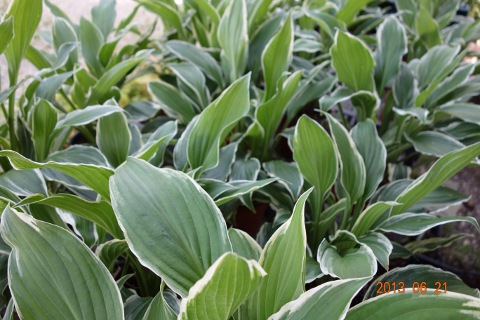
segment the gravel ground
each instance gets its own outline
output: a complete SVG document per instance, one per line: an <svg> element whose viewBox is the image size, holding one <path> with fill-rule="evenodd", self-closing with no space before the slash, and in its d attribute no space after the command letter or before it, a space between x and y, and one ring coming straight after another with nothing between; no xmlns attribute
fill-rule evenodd
<svg viewBox="0 0 480 320"><path fill-rule="evenodd" d="M74 23L78 23L81 17L83 16L90 20L91 17L90 12L92 7L96 5L100 0L51 0L52 3L56 5L68 15ZM117 0L117 14L116 21L117 23L129 15L136 5L136 2L129 0ZM155 16L152 14L141 9L136 16L134 22L145 28L155 21ZM51 27L53 20L53 16L49 10L48 7L44 6L42 21L41 22L37 32ZM8 81L6 62L3 56L0 59L0 64L2 87L5 88ZM24 61L21 68L20 79L29 74L34 74L37 70L28 61ZM50 47L37 34L33 41L33 46L42 49ZM2 15L7 10L10 0L0 0L0 14ZM134 36L130 37L126 35L124 42L134 41ZM157 27L157 35L161 30Z"/></svg>

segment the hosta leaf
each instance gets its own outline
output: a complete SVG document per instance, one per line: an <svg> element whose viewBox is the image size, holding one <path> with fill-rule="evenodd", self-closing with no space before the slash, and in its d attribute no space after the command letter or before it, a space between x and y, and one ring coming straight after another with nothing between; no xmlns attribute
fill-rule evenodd
<svg viewBox="0 0 480 320"><path fill-rule="evenodd" d="M97 192L104 197L108 199L109 195L108 180L113 173L113 171L105 167L85 164L67 163L59 163L51 161L44 163L40 163L32 161L11 150L0 151L0 156L8 157L13 167L19 170L23 170L45 168L54 169L66 174L79 181Z"/></svg>
<svg viewBox="0 0 480 320"><path fill-rule="evenodd" d="M123 254L128 251L128 243L124 240L119 240L115 239L110 241L103 243L96 248L96 253L99 258L109 270L112 270L117 259Z"/></svg>
<svg viewBox="0 0 480 320"><path fill-rule="evenodd" d="M363 277L370 277L374 275L377 270L376 258L372 250L366 245L362 244L357 248L349 249L343 256L338 252L337 248L324 239L318 249L317 256L317 260L320 264L321 271L325 274L342 279L358 278Z"/></svg>
<svg viewBox="0 0 480 320"><path fill-rule="evenodd" d="M165 299L163 289L164 285L162 283L162 287L159 292L151 302L142 319L143 320L174 320L178 318L175 313L168 304Z"/></svg>
<svg viewBox="0 0 480 320"><path fill-rule="evenodd" d="M478 104L466 103L457 103L455 104L451 104L443 106L438 110L440 110L449 114L455 117L457 117L465 121L465 122L472 123L480 125L480 107Z"/></svg>
<svg viewBox="0 0 480 320"><path fill-rule="evenodd" d="M418 82L415 78L413 71L406 63L401 63L400 71L394 81L392 90L395 101L399 109L406 110L411 109L415 107L415 100L419 93L418 86L417 87Z"/></svg>
<svg viewBox="0 0 480 320"><path fill-rule="evenodd" d="M391 232L404 235L413 236L418 235L436 226L437 226L452 222L461 222L461 221L470 223L476 227L480 232L480 226L477 220L473 217L437 217L433 215L427 214L404 213L391 217L378 227L385 232Z"/></svg>
<svg viewBox="0 0 480 320"><path fill-rule="evenodd" d="M427 294L414 293L410 287L402 294L396 293L386 294L375 298L369 299L349 310L346 319L351 320L358 319L367 320L382 319L387 318L391 319L395 318L407 320L426 319L463 319L467 320L472 319L478 319L480 315L479 307L480 303L480 299L457 293L450 292L439 294L434 294L435 288L428 288Z"/></svg>
<svg viewBox="0 0 480 320"><path fill-rule="evenodd" d="M363 235L369 231L379 220L385 214L387 210L399 204L395 202L378 202L371 205L363 211L357 219L352 229L352 233L359 237Z"/></svg>
<svg viewBox="0 0 480 320"><path fill-rule="evenodd" d="M14 32L13 27L14 29L13 21L13 17L11 16L7 18L0 22L0 38L3 39L1 44L0 45L0 55L2 54L7 47L14 36Z"/></svg>
<svg viewBox="0 0 480 320"><path fill-rule="evenodd" d="M105 39L106 39L111 32L112 31L116 16L116 9L115 11L116 4L116 0L101 0L96 6L92 8L91 12L92 18L93 23L97 26L102 33Z"/></svg>
<svg viewBox="0 0 480 320"><path fill-rule="evenodd" d="M151 303L153 299L150 297L140 297L133 293L132 296L128 297L125 302L124 311L125 316L125 320L142 320Z"/></svg>
<svg viewBox="0 0 480 320"><path fill-rule="evenodd" d="M228 319L240 305L254 293L260 282L267 275L257 262L251 260L247 260L233 253L225 253L209 268L203 278L201 279L190 289L188 297L182 300L179 319Z"/></svg>
<svg viewBox="0 0 480 320"><path fill-rule="evenodd" d="M82 17L80 21L80 29L79 38L81 45L82 55L89 70L93 74L97 77L100 77L103 68L100 62L99 57L100 49L104 42L104 37L99 29L91 22Z"/></svg>
<svg viewBox="0 0 480 320"><path fill-rule="evenodd" d="M421 7L417 14L415 21L415 25L419 37L423 42L425 46L429 49L437 45L442 44L442 40L438 24L428 11L426 8Z"/></svg>
<svg viewBox="0 0 480 320"><path fill-rule="evenodd" d="M412 288L414 282L426 282L426 287L431 288L437 288L436 282L447 283L447 291L459 293L476 297L480 297L480 291L469 287L455 274L427 265L408 265L408 266L391 270L379 277L371 284L366 293L364 299L365 300L378 296L377 290L378 288L377 282L387 283L385 282L396 283L403 282L406 289L407 288ZM443 296L443 286L441 291Z"/></svg>
<svg viewBox="0 0 480 320"><path fill-rule="evenodd" d="M306 180L316 187L315 192L322 196L330 190L337 176L338 166L337 152L331 138L328 135L324 128L315 121L304 115L300 119L297 124L295 130L293 149L293 156L298 166L300 171Z"/></svg>
<svg viewBox="0 0 480 320"><path fill-rule="evenodd" d="M140 159L145 160L156 166L160 166L163 162L164 155L166 148L171 140L175 135L177 131L177 121L169 121L161 126L151 135L147 141L133 156Z"/></svg>
<svg viewBox="0 0 480 320"><path fill-rule="evenodd" d="M341 178L342 187L347 191L350 200L350 204L352 204L364 194L366 182L366 170L364 161L353 140L347 131L339 121L327 114L328 121L329 123L334 141L337 147L340 158ZM375 180L373 184L377 183Z"/></svg>
<svg viewBox="0 0 480 320"><path fill-rule="evenodd" d="M296 204L291 217L273 234L266 244L259 261L260 265L268 273L256 292L251 298L248 307L249 319L265 319L279 310L286 303L297 298L304 292L305 276L306 254L306 233L304 223L304 209L306 201L312 190L311 188L301 196Z"/></svg>
<svg viewBox="0 0 480 320"><path fill-rule="evenodd" d="M378 92L382 92L386 86L391 86L391 82L395 79L400 70L400 68L402 57L407 51L407 40L405 30L402 24L395 17L389 16L379 27L377 33L377 38L378 48L375 54L375 78Z"/></svg>
<svg viewBox="0 0 480 320"><path fill-rule="evenodd" d="M93 87L89 98L86 104L91 105L97 103L103 103L110 97L109 94L113 86L117 85L129 72L141 62L143 61L148 51L140 51L132 58L123 61L117 64L113 67L101 75L98 81Z"/></svg>
<svg viewBox="0 0 480 320"><path fill-rule="evenodd" d="M173 158L174 165L176 169L182 171L186 169L188 164L188 142L194 127L199 118L199 115L196 115L190 122L186 127L177 142L174 149Z"/></svg>
<svg viewBox="0 0 480 320"><path fill-rule="evenodd" d="M389 257L393 250L393 246L389 239L384 235L380 233L369 233L369 234L358 239L359 242L365 244L371 249L375 256L378 262L387 270L389 269Z"/></svg>
<svg viewBox="0 0 480 320"><path fill-rule="evenodd" d="M296 198L299 194L303 185L303 177L299 170L298 164L294 163L290 163L279 160L272 160L274 161L267 162L263 164L264 170L272 177L281 179L278 182L285 184L291 193L292 197Z"/></svg>
<svg viewBox="0 0 480 320"><path fill-rule="evenodd" d="M293 20L291 16L288 16L280 30L267 44L262 54L262 66L265 82L265 95L264 100L267 101L275 94L277 83L283 72L288 71L292 59L293 45Z"/></svg>
<svg viewBox="0 0 480 320"><path fill-rule="evenodd" d="M343 319L348 310L352 300L360 290L369 280L369 278L360 278L358 279L338 280L325 283L310 290L302 294L299 298L288 303L281 308L280 311L268 318L268 320L288 320L319 319Z"/></svg>
<svg viewBox="0 0 480 320"><path fill-rule="evenodd" d="M1 174L0 177L0 185L19 197L24 197L29 196L33 194L39 194L48 195L48 190L45 181L42 176L39 170L33 169L35 170L11 170Z"/></svg>
<svg viewBox="0 0 480 320"><path fill-rule="evenodd" d="M212 200L193 180L183 173L168 169L158 169L141 160L128 158L125 164L118 168L110 183L113 208L125 235L130 248L143 264L163 278L167 285L178 293L185 297L190 289L205 273L208 268L224 253L231 250L231 245L228 238L226 226L221 213Z"/></svg>
<svg viewBox="0 0 480 320"><path fill-rule="evenodd" d="M269 151L271 140L275 137L275 133L279 126L285 113L289 103L294 95L299 85L302 73L298 71L293 74L283 82L283 78L278 81L277 93L268 101L258 106L255 112L255 121L249 129L247 133L251 138L252 149L258 153L264 158L266 158Z"/></svg>
<svg viewBox="0 0 480 320"><path fill-rule="evenodd" d="M245 232L241 230L233 228L229 228L228 233L229 237L232 244L233 251L239 255L247 259L252 259L258 261L262 252L262 249L258 243L249 235Z"/></svg>
<svg viewBox="0 0 480 320"><path fill-rule="evenodd" d="M459 67L454 71L450 77L448 77L437 86L432 92L428 98L426 102L426 106L430 107L453 91L460 86L466 82L467 82L470 76L474 70L475 65L468 63L464 65Z"/></svg>
<svg viewBox="0 0 480 320"><path fill-rule="evenodd" d="M247 160L241 159L236 160L233 164L230 176L230 181L241 180L250 180L252 181L257 180L258 174L259 174L261 165L259 160L256 158L251 158Z"/></svg>
<svg viewBox="0 0 480 320"><path fill-rule="evenodd" d="M218 64L213 57L206 52L191 44L183 41L172 40L172 41L167 42L168 49L181 58L186 60L196 65L204 72L206 76L217 82L218 85L222 86L223 82L222 70Z"/></svg>
<svg viewBox="0 0 480 320"><path fill-rule="evenodd" d="M335 105L340 103L346 101L350 100L353 105L359 109L359 120L363 120L367 117L371 117L373 113L380 101L377 94L365 90L355 91L349 88L345 87L339 87L329 96L322 96L320 99L320 106L322 111L327 111Z"/></svg>
<svg viewBox="0 0 480 320"><path fill-rule="evenodd" d="M412 137L407 137L407 139L414 147L416 151L423 154L441 157L453 151L456 151L465 147L465 145L453 138L445 134L439 132L433 131L423 131Z"/></svg>
<svg viewBox="0 0 480 320"><path fill-rule="evenodd" d="M228 88L211 104L202 112L193 127L188 140L188 161L193 169L201 167L204 170L215 167L218 163L220 143L239 120L247 114L250 104L249 91L250 75L246 75L236 81Z"/></svg>
<svg viewBox="0 0 480 320"><path fill-rule="evenodd" d="M8 24L9 18L13 16L13 34L14 36L10 41L4 52L8 65L8 71L10 79L10 86L14 86L16 84L21 62L25 55L28 47L33 37L41 18L42 14L43 0L12 0L3 18L3 23L7 23L6 28L9 29ZM8 32L6 32L7 36L6 38L2 38L2 42L8 42Z"/></svg>
<svg viewBox="0 0 480 320"><path fill-rule="evenodd" d="M231 200L239 197L246 194L249 194L264 187L273 182L277 179L263 179L256 181L244 181L240 180L235 183L232 183L232 187L225 191L220 193L215 199L216 206L219 206Z"/></svg>
<svg viewBox="0 0 480 320"><path fill-rule="evenodd" d="M80 110L76 110L67 114L65 118L57 123L56 127L57 129L65 127L76 126L80 126L85 125L94 121L102 117L107 116L114 113L123 111L121 107L110 105L98 105L94 106L90 106Z"/></svg>
<svg viewBox="0 0 480 320"><path fill-rule="evenodd" d="M203 110L208 104L209 100L208 93L206 89L206 80L203 74L199 68L195 65L191 63L187 62L182 62L180 63L170 63L169 65L170 69L174 72L177 77L177 81L180 92L184 93L187 98L196 106L197 111Z"/></svg>
<svg viewBox="0 0 480 320"><path fill-rule="evenodd" d="M450 65L454 60L460 49L459 47L452 47L445 45L439 45L441 46L436 46L427 52L418 62L417 74L419 86L422 90L433 83L436 83L441 80L447 75ZM416 103L418 107L420 104Z"/></svg>
<svg viewBox="0 0 480 320"><path fill-rule="evenodd" d="M148 84L149 91L153 96L155 100L159 103L162 109L164 109L167 114L171 114L181 118L183 123L188 123L192 120L196 113L195 109L192 106L189 101L184 98L176 88L169 84L161 81L153 81Z"/></svg>
<svg viewBox="0 0 480 320"><path fill-rule="evenodd" d="M366 45L359 39L354 36L339 30L336 35L334 44L331 48L332 64L337 73L339 81L340 81L355 91L363 90L372 92L374 89L373 72L375 64L372 54Z"/></svg>
<svg viewBox="0 0 480 320"><path fill-rule="evenodd" d="M231 167L235 161L235 157L238 147L238 143L233 143L231 142L225 146L220 149L219 156L219 162L217 166L204 172L203 173L202 177L206 178L219 180L222 181L226 181L228 176L231 172Z"/></svg>
<svg viewBox="0 0 480 320"><path fill-rule="evenodd" d="M392 215L395 215L404 212L418 201L434 190L460 170L480 155L480 143L475 144L447 154L437 160L429 170L411 184L394 200L402 204L392 209Z"/></svg>
<svg viewBox="0 0 480 320"><path fill-rule="evenodd" d="M3 238L13 248L9 261L9 286L14 297L17 311L21 318L28 319L104 319L124 319L121 297L117 286L109 272L94 255L89 248L69 232L61 228L35 219L7 207L2 215L1 228Z"/></svg>
<svg viewBox="0 0 480 320"><path fill-rule="evenodd" d="M113 167L117 167L126 160L129 151L131 136L126 117L123 113L113 113L113 114L100 118L97 125L97 133L96 140L98 147L106 157Z"/></svg>
<svg viewBox="0 0 480 320"><path fill-rule="evenodd" d="M354 141L356 146L364 161L366 173L365 191L362 197L365 200L370 198L382 181L386 167L386 162L387 152L384 144L378 134L374 122L370 119L358 123L352 128L351 133L352 140Z"/></svg>
<svg viewBox="0 0 480 320"><path fill-rule="evenodd" d="M121 239L125 238L119 226L114 213L109 203L105 201L94 202L85 200L76 196L68 194L55 194L48 197L38 194L26 198L15 206L21 206L34 203L47 205L56 208L69 212L93 222L97 224L115 237Z"/></svg>
<svg viewBox="0 0 480 320"><path fill-rule="evenodd" d="M246 65L248 50L248 31L246 5L245 0L238 0L231 2L223 14L218 29L218 40L222 49L222 65L224 68L225 73L229 75L229 81L233 82L242 75Z"/></svg>
<svg viewBox="0 0 480 320"><path fill-rule="evenodd" d="M182 23L182 20L179 14L180 12L175 9L175 7L171 6L167 3L163 1L136 0L134 0L144 6L148 10L157 15L160 16L167 29L173 28L182 35L185 33Z"/></svg>

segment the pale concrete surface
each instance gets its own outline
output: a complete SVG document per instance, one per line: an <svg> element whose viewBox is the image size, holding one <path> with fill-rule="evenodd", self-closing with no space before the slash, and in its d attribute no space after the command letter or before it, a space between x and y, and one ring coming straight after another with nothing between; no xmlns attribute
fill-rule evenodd
<svg viewBox="0 0 480 320"><path fill-rule="evenodd" d="M83 16L91 20L91 8L97 4L100 0L50 0L66 13L74 23L78 23ZM53 16L47 6L44 5L42 20L33 41L33 46L37 48L48 48L48 44L38 36L38 32L44 29L48 29L52 26ZM116 0L117 4L116 9L117 13L116 18L116 23L127 17L138 4L132 0ZM156 20L156 16L140 8L133 22L139 25L143 31ZM6 63L3 55L0 59L0 68L2 84L4 90L8 84L8 79ZM22 63L20 79L29 74L34 74L37 70L27 60ZM11 0L0 0L0 16L6 11ZM136 37L133 35L126 35L124 42L135 41ZM154 36L158 36L161 31L161 26L158 22Z"/></svg>

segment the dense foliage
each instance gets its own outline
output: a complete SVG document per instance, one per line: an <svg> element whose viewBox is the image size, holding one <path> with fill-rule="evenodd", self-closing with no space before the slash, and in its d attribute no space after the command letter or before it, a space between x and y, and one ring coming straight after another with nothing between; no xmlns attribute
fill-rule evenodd
<svg viewBox="0 0 480 320"><path fill-rule="evenodd" d="M127 18L115 25L115 0L102 0L92 10L91 19L83 18L76 24L49 0L13 0L0 22L0 51L8 62L9 85L0 89L0 102L4 118L0 118L0 207L1 215L0 286L4 319L137 319L386 319L478 319L480 315L480 291L469 287L456 275L425 264L390 269L391 258L406 258L453 243L453 238L415 239L428 230L447 223L466 222L480 230L475 217L445 216L440 211L470 197L441 185L466 166L480 164L480 106L470 101L480 90L477 64L464 62L471 54L467 45L480 37L480 21L457 15L461 1L423 0L317 0L295 1L249 0L136 0L139 5ZM156 25L143 32L132 22L140 6L159 16L163 30L161 38L152 37ZM56 16L52 27L41 34L53 50L39 50L30 44L46 7ZM435 157L435 161L422 176L412 180L410 172L419 157ZM20 80L20 65L27 58L39 71ZM125 43L124 37L133 34L136 40Z"/></svg>

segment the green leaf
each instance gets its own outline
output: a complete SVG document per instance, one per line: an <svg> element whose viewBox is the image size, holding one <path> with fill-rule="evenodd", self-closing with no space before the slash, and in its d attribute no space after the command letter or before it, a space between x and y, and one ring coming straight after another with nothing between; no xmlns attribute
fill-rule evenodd
<svg viewBox="0 0 480 320"><path fill-rule="evenodd" d="M386 167L386 160L387 152L384 144L379 136L374 123L370 118L366 120L358 123L352 128L350 135L363 159L365 165L366 175L365 190L362 197L364 200L369 199L376 190L383 179Z"/></svg>
<svg viewBox="0 0 480 320"><path fill-rule="evenodd" d="M101 0L96 6L92 8L91 12L92 18L93 23L97 26L102 33L105 39L106 39L113 29L114 24L116 16L116 9L115 11L116 4L116 0Z"/></svg>
<svg viewBox="0 0 480 320"><path fill-rule="evenodd" d="M259 160L256 158L250 158L248 159L240 159L236 160L233 164L229 180L233 182L236 180L248 180L253 181L257 180L261 165Z"/></svg>
<svg viewBox="0 0 480 320"><path fill-rule="evenodd" d="M373 0L347 0L344 6L338 11L337 15L337 19L341 20L347 24L347 26L351 25L354 21L355 16L369 4Z"/></svg>
<svg viewBox="0 0 480 320"><path fill-rule="evenodd" d="M269 162L263 163L264 170L268 173L269 176L280 179L279 182L283 184L287 187L291 194L293 198L296 198L299 194L304 183L302 174L300 172L297 163L289 163L284 161L278 160L274 160Z"/></svg>
<svg viewBox="0 0 480 320"><path fill-rule="evenodd" d="M379 27L377 31L377 38L378 48L375 54L375 76L377 91L382 93L385 87L390 87L393 81L399 73L403 55L407 52L407 40L405 30L402 24L397 19L390 15Z"/></svg>
<svg viewBox="0 0 480 320"><path fill-rule="evenodd" d="M189 101L185 99L175 87L169 84L162 81L153 81L148 83L148 88L153 97L160 105L163 110L168 114L180 118L183 123L187 124L192 120L196 113L195 109L192 106Z"/></svg>
<svg viewBox="0 0 480 320"><path fill-rule="evenodd" d="M170 63L169 66L177 77L177 81L180 92L184 93L187 98L196 106L197 111L201 111L208 105L209 99L206 84L206 80L203 74L199 68L195 65L186 61L181 63Z"/></svg>
<svg viewBox="0 0 480 320"><path fill-rule="evenodd" d="M254 153L258 153L261 158L267 158L270 151L270 144L275 137L275 133L280 125L283 117L287 109L289 101L291 101L300 83L302 73L298 70L284 81L282 77L278 82L278 86L276 94L271 99L260 105L255 109L255 120L248 130L247 134L251 140L250 143Z"/></svg>
<svg viewBox="0 0 480 320"><path fill-rule="evenodd" d="M385 282L396 283L403 282L405 288L412 288L414 282L426 282L426 287L431 288L437 288L436 282L447 283L447 291L469 295L477 298L480 297L480 291L469 287L455 274L427 265L408 265L408 266L391 270L377 278L376 281L371 284L364 296L364 300L370 299L379 295L377 292L378 287L377 282L387 283Z"/></svg>
<svg viewBox="0 0 480 320"><path fill-rule="evenodd" d="M113 171L108 168L94 165L70 163L59 163L51 161L44 163L40 163L32 161L11 150L0 150L0 156L8 157L13 167L18 170L23 170L44 168L48 168L57 170L68 175L84 184L94 190L107 199L109 198L108 180L113 173Z"/></svg>
<svg viewBox="0 0 480 320"><path fill-rule="evenodd" d="M418 61L417 72L419 88L422 90L433 83L437 83L442 80L448 74L449 68L460 50L459 46L452 47L445 45L440 45L428 50L426 54ZM417 103L417 106L422 105Z"/></svg>
<svg viewBox="0 0 480 320"><path fill-rule="evenodd" d="M403 235L413 236L421 234L430 229L437 226L452 222L467 222L476 227L476 229L480 231L480 226L477 220L473 217L439 217L429 214L402 213L390 218L379 226L378 228L386 232L391 232Z"/></svg>
<svg viewBox="0 0 480 320"><path fill-rule="evenodd" d="M36 159L40 161L44 159L48 156L50 147L51 139L51 135L54 130L57 123L57 114L54 107L47 101L42 99L34 107L32 113L32 138L34 143L36 155Z"/></svg>
<svg viewBox="0 0 480 320"><path fill-rule="evenodd" d="M472 319L478 319L480 315L479 307L480 303L480 299L461 294L450 292L439 294L434 294L435 288L428 288L427 294L414 293L411 288L406 288L404 294L395 293L382 295L378 297L366 300L348 311L346 319L349 320L360 319L364 320L389 319L396 318L406 320L424 319L428 320L441 319L463 319L467 320Z"/></svg>
<svg viewBox="0 0 480 320"><path fill-rule="evenodd" d="M439 111L445 112L453 116L461 119L466 122L475 124L480 125L480 106L476 104L468 103L454 103L456 104L451 104L440 107Z"/></svg>
<svg viewBox="0 0 480 320"><path fill-rule="evenodd" d="M223 79L222 70L219 65L211 55L197 47L189 43L181 41L173 40L166 43L169 50L179 57L188 61L197 66L204 72L206 76L215 81L216 81L219 86L223 87Z"/></svg>
<svg viewBox="0 0 480 320"><path fill-rule="evenodd" d="M395 206L399 205L399 203L393 202L378 202L372 205L371 205L363 211L357 219L351 231L358 237L359 237L367 233L374 226L378 223L380 218L385 214L387 210Z"/></svg>
<svg viewBox="0 0 480 320"><path fill-rule="evenodd" d="M373 92L374 88L373 72L375 64L372 54L366 45L358 38L346 32L338 31L336 35L334 44L331 48L330 53L332 57L332 64L336 71L339 80L355 91L363 90Z"/></svg>
<svg viewBox="0 0 480 320"><path fill-rule="evenodd" d="M27 205L35 203L49 206L69 212L93 222L107 231L113 236L119 239L124 239L123 233L120 228L110 204L105 201L88 201L76 196L68 194L56 194L46 197L44 195L36 194L26 198L17 204L16 207Z"/></svg>
<svg viewBox="0 0 480 320"><path fill-rule="evenodd" d="M162 286L159 292L151 302L142 319L143 320L174 320L178 318L175 313L172 309L168 304L164 297L163 290L164 285L162 282Z"/></svg>
<svg viewBox="0 0 480 320"><path fill-rule="evenodd" d="M306 180L316 187L315 192L322 197L329 191L335 181L338 170L338 162L336 149L331 139L323 127L304 114L297 123L295 130L293 149L293 156L295 161L298 165L300 171Z"/></svg>
<svg viewBox="0 0 480 320"><path fill-rule="evenodd" d="M345 87L339 87L329 96L325 95L320 98L320 106L322 111L326 111L330 110L333 106L342 102L350 100L353 105L357 107L359 120L363 121L367 118L372 117L375 110L380 104L379 96L375 93L363 90L359 91L353 91L352 89Z"/></svg>
<svg viewBox="0 0 480 320"><path fill-rule="evenodd" d="M229 237L232 244L233 251L239 255L247 259L252 259L258 261L262 253L262 249L258 243L249 235L245 232L241 230L233 228L229 228L228 233Z"/></svg>
<svg viewBox="0 0 480 320"><path fill-rule="evenodd" d="M143 264L163 278L167 285L179 294L185 297L190 289L205 273L208 268L224 253L231 250L231 245L228 238L226 226L221 213L212 200L200 187L197 183L185 174L169 169L158 169L141 160L128 158L126 162L118 168L110 183L112 205L120 225L124 231L130 248Z"/></svg>
<svg viewBox="0 0 480 320"><path fill-rule="evenodd" d="M447 135L440 132L432 131L423 131L412 137L406 137L407 141L409 141L414 147L416 151L423 154L435 156L440 157L445 155L453 151L456 151L465 147L465 145L453 138Z"/></svg>
<svg viewBox="0 0 480 320"><path fill-rule="evenodd" d="M109 93L113 87L119 82L135 67L144 60L144 56L149 52L146 51L139 51L135 57L121 62L117 64L101 75L97 83L93 86L91 94L86 104L91 105L97 103L102 103L110 98Z"/></svg>
<svg viewBox="0 0 480 320"><path fill-rule="evenodd" d="M411 109L415 107L415 102L416 98L419 94L418 83L415 78L413 71L407 64L403 63L402 62L399 73L394 81L392 90L396 105L400 109L406 110Z"/></svg>
<svg viewBox="0 0 480 320"><path fill-rule="evenodd" d="M203 278L201 279L190 289L188 297L182 300L179 319L227 319L232 316L236 309L254 293L262 279L266 276L265 272L256 261L247 260L232 253L225 253L209 268Z"/></svg>
<svg viewBox="0 0 480 320"><path fill-rule="evenodd" d="M96 140L98 147L106 157L113 167L117 167L125 161L128 155L131 138L131 136L126 117L123 113L113 113L113 114L100 118L97 125L97 133Z"/></svg>
<svg viewBox="0 0 480 320"><path fill-rule="evenodd" d="M79 38L81 46L82 55L89 70L93 74L97 77L100 77L102 73L103 67L99 59L99 55L101 47L105 43L104 37L99 29L91 22L82 17L80 20L80 29Z"/></svg>
<svg viewBox="0 0 480 320"><path fill-rule="evenodd" d="M229 82L232 82L239 78L243 73L246 67L248 50L248 30L246 5L245 0L238 0L231 2L223 14L218 29L218 41L222 49L221 57L222 59L222 65L226 75L228 73Z"/></svg>
<svg viewBox="0 0 480 320"><path fill-rule="evenodd" d="M387 270L389 269L389 258L393 250L393 245L387 237L381 233L375 233L371 233L358 239L359 242L366 245L371 249L375 256L378 262Z"/></svg>
<svg viewBox="0 0 480 320"><path fill-rule="evenodd" d="M366 244L360 244L359 247L349 249L344 253L340 255L339 248L329 243L325 238L318 247L317 260L320 264L321 271L325 274L342 279L358 278L365 277L372 277L377 271L377 267L376 258L372 250Z"/></svg>
<svg viewBox="0 0 480 320"><path fill-rule="evenodd" d="M35 169L36 170L11 170L1 174L0 177L0 185L19 197L24 197L29 196L33 194L40 194L47 195L48 193L46 184L44 180L40 171Z"/></svg>
<svg viewBox="0 0 480 320"><path fill-rule="evenodd" d="M394 200L402 204L392 209L391 215L395 215L404 212L414 204L434 190L460 170L480 155L480 143L475 144L447 154L437 160L429 170L411 184Z"/></svg>
<svg viewBox="0 0 480 320"><path fill-rule="evenodd" d="M13 249L9 259L9 285L14 298L17 311L20 317L24 319L97 319L124 319L120 293L117 286L109 272L94 255L89 248L69 232L61 228L35 219L7 207L2 216L1 226L2 236Z"/></svg>
<svg viewBox="0 0 480 320"><path fill-rule="evenodd" d="M220 143L224 140L226 136L239 120L245 116L249 110L250 104L249 91L250 75L246 75L236 81L228 88L211 104L202 112L193 127L188 140L188 161L193 169L201 167L204 170L215 167L218 164Z"/></svg>
<svg viewBox="0 0 480 320"><path fill-rule="evenodd" d="M475 64L468 63L455 69L451 76L448 77L444 80L432 91L425 104L427 108L434 106L437 102L449 94L453 92L459 87L464 84L468 81L475 68ZM476 120L480 119L478 116Z"/></svg>
<svg viewBox="0 0 480 320"><path fill-rule="evenodd" d="M3 18L3 23L6 23L5 27L7 30L12 28L8 26L9 23L13 23L13 32L14 37L11 39L4 52L8 65L8 72L10 80L10 86L16 85L21 62L24 57L36 30L40 22L42 14L43 0L12 0ZM1 40L7 42L9 32L6 32L6 37ZM13 21L9 22L10 17L13 17Z"/></svg>
<svg viewBox="0 0 480 320"><path fill-rule="evenodd" d="M217 206L219 206L229 201L239 197L243 195L250 194L255 191L260 189L277 180L275 179L262 179L264 180L242 182L244 181L237 181L237 183L232 182L232 187L225 191L219 194L217 198L215 198L215 202Z"/></svg>
<svg viewBox="0 0 480 320"><path fill-rule="evenodd" d="M132 155L137 158L148 161L155 166L160 166L163 162L164 154L169 142L173 139L177 132L177 121L169 121L161 126L152 134L150 136L146 143L137 151Z"/></svg>
<svg viewBox="0 0 480 320"><path fill-rule="evenodd" d="M103 243L96 248L96 253L99 258L107 268L109 270L113 270L114 265L119 256L120 256L128 251L128 243L124 240L119 240L115 239L107 242Z"/></svg>
<svg viewBox="0 0 480 320"><path fill-rule="evenodd" d="M288 320L319 319L343 319L345 316L353 299L360 290L369 280L369 278L361 278L359 279L338 280L328 282L314 288L302 294L299 298L288 303L281 308L280 311L268 318L268 320Z"/></svg>
<svg viewBox="0 0 480 320"><path fill-rule="evenodd" d="M264 101L268 101L272 97L273 97L276 91L278 81L284 72L288 71L290 64L292 60L294 32L293 29L293 18L289 15L278 32L268 43L262 53L262 67L264 75L265 87L265 92Z"/></svg>
<svg viewBox="0 0 480 320"><path fill-rule="evenodd" d="M438 24L428 11L428 10L423 7L421 7L417 13L415 21L415 26L419 37L426 47L429 49L437 45L442 44L442 40Z"/></svg>
<svg viewBox="0 0 480 320"><path fill-rule="evenodd" d="M163 1L139 0L134 0L144 6L148 10L157 15L160 16L167 30L172 28L183 36L185 32L184 28L183 28L181 16L179 15L180 11L173 7Z"/></svg>
<svg viewBox="0 0 480 320"><path fill-rule="evenodd" d="M0 55L2 54L7 47L14 36L14 29L13 18L12 16L7 18L0 22L0 38L3 39L1 44L0 45Z"/></svg>
<svg viewBox="0 0 480 320"><path fill-rule="evenodd" d="M341 180L342 185L348 193L350 201L350 205L352 204L364 194L366 182L366 170L364 161L353 140L347 131L340 122L328 114L327 115L328 120L331 130L332 136L337 147L340 158Z"/></svg>
<svg viewBox="0 0 480 320"><path fill-rule="evenodd" d="M102 117L107 116L114 113L123 111L123 109L117 106L109 105L98 105L94 106L89 106L84 109L76 110L67 114L65 118L57 123L56 130L64 127L71 127L82 126L90 123Z"/></svg>
<svg viewBox="0 0 480 320"><path fill-rule="evenodd" d="M256 292L251 298L249 302L248 309L249 319L265 319L280 310L283 305L297 298L304 292L305 276L306 254L306 233L304 223L304 209L306 201L312 189L310 189L299 198L296 204L291 217L273 234L266 244L259 261L260 265L268 273Z"/></svg>

